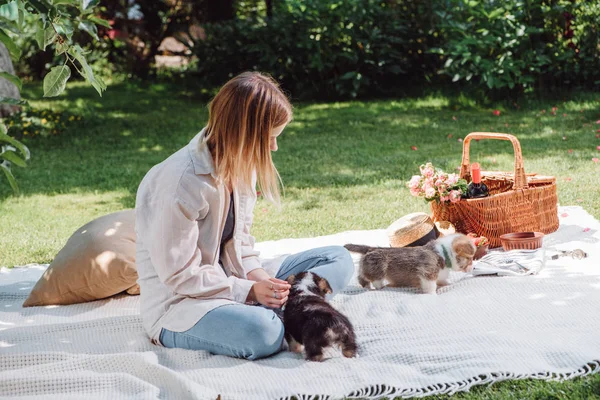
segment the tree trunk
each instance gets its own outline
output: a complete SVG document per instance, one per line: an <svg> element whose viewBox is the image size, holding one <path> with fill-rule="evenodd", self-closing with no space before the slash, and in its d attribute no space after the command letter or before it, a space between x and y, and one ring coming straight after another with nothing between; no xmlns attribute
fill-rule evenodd
<svg viewBox="0 0 600 400"><path fill-rule="evenodd" d="M205 3L204 10L206 14L206 19L210 22L217 22L222 21L231 20L235 18L235 13L236 9L234 0L228 0L210 1L210 0Z"/></svg>
<svg viewBox="0 0 600 400"><path fill-rule="evenodd" d="M267 18L271 19L273 15L273 0L265 0L266 6L266 10Z"/></svg>
<svg viewBox="0 0 600 400"><path fill-rule="evenodd" d="M21 98L19 90L14 84L4 78L0 78L0 96L18 99ZM10 57L9 53L4 44L0 43L0 71L7 72L11 74L15 73L12 61ZM0 104L0 117L5 117L14 113L20 110L19 106L4 104Z"/></svg>

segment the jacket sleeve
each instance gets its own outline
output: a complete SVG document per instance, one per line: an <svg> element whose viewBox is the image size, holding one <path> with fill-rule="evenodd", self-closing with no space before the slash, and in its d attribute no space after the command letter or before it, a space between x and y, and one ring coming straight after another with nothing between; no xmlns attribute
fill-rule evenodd
<svg viewBox="0 0 600 400"><path fill-rule="evenodd" d="M253 213L257 198L255 190L248 197L247 211L243 223L243 228L240 239L241 239L241 254L242 266L246 275L251 271L258 268L262 268L259 258L260 252L254 249L255 239L250 233L253 220Z"/></svg>
<svg viewBox="0 0 600 400"><path fill-rule="evenodd" d="M150 254L150 258L160 280L175 293L185 296L201 298L215 298L228 299L241 303L245 303L249 292L254 282L232 276L227 277L220 265L202 264L202 256L197 244L199 237L198 220L205 217L208 210L208 203L203 199L193 206L175 195L159 203L154 203L148 210L145 226L138 230L143 237L141 242L146 243Z"/></svg>

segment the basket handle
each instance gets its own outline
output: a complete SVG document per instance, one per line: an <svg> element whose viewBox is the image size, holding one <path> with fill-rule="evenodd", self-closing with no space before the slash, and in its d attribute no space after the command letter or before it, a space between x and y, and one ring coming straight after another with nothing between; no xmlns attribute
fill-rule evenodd
<svg viewBox="0 0 600 400"><path fill-rule="evenodd" d="M470 143L472 139L485 139L508 140L513 144L515 160L514 169L514 179L513 190L518 190L527 189L528 185L524 168L522 153L520 144L518 140L515 136L509 134L499 133L471 132L463 139L463 150L460 177L464 179L469 175L470 169L470 162L469 158L470 150Z"/></svg>

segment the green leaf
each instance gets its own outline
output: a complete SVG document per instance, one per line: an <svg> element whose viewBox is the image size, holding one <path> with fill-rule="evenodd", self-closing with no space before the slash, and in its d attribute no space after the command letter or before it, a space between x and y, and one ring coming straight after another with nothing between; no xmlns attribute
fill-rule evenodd
<svg viewBox="0 0 600 400"><path fill-rule="evenodd" d="M62 5L68 5L75 6L75 7L79 5L79 1L75 0L56 0L52 2L55 6Z"/></svg>
<svg viewBox="0 0 600 400"><path fill-rule="evenodd" d="M488 15L488 19L491 20L496 18L503 14L504 14L505 10L501 7L494 10Z"/></svg>
<svg viewBox="0 0 600 400"><path fill-rule="evenodd" d="M44 25L43 21L39 20L38 20L36 24L35 38L39 48L43 51L45 50L45 45L44 34L45 30L44 29Z"/></svg>
<svg viewBox="0 0 600 400"><path fill-rule="evenodd" d="M81 0L81 5L80 7L82 11L85 11L91 9L99 4L99 0Z"/></svg>
<svg viewBox="0 0 600 400"><path fill-rule="evenodd" d="M21 154L21 157L26 161L30 159L30 152L28 148L18 140L11 137L6 134L6 128L4 124L0 123L0 128L3 132L0 132L0 142L4 142L9 144L16 148Z"/></svg>
<svg viewBox="0 0 600 400"><path fill-rule="evenodd" d="M6 150L0 153L0 158L2 158L20 167L26 167L27 165L26 161L21 158L15 151L11 150Z"/></svg>
<svg viewBox="0 0 600 400"><path fill-rule="evenodd" d="M79 29L85 31L93 37L94 39L99 40L98 35L97 27L96 26L93 22L89 21L81 21L79 24Z"/></svg>
<svg viewBox="0 0 600 400"><path fill-rule="evenodd" d="M44 14L48 15L53 7L52 5L45 0L28 0L28 3L33 7L35 11L40 14Z"/></svg>
<svg viewBox="0 0 600 400"><path fill-rule="evenodd" d="M22 105L28 105L28 102L25 100L12 98L8 97L0 96L0 104Z"/></svg>
<svg viewBox="0 0 600 400"><path fill-rule="evenodd" d="M93 16L88 17L88 20L94 22L95 24L103 26L110 29L111 28L112 28L110 24L107 20Z"/></svg>
<svg viewBox="0 0 600 400"><path fill-rule="evenodd" d="M18 17L18 24L19 30L22 30L24 26L24 16L23 3L19 2Z"/></svg>
<svg viewBox="0 0 600 400"><path fill-rule="evenodd" d="M19 27L14 22L6 20L0 19L0 28L4 29L5 30L10 31L16 34L20 34L21 33Z"/></svg>
<svg viewBox="0 0 600 400"><path fill-rule="evenodd" d="M56 33L53 27L51 26L50 26L45 29L43 33L44 35L44 49L54 41L56 37Z"/></svg>
<svg viewBox="0 0 600 400"><path fill-rule="evenodd" d="M58 42L55 47L56 54L59 55L64 53L68 51L70 46L67 42L63 42L63 43Z"/></svg>
<svg viewBox="0 0 600 400"><path fill-rule="evenodd" d="M70 40L73 34L74 30L71 20L65 18L61 18L59 22L54 24L56 30L60 35L64 35Z"/></svg>
<svg viewBox="0 0 600 400"><path fill-rule="evenodd" d="M0 4L0 17L1 17L5 20L16 21L18 18L18 7L17 2L13 1L9 2L1 2L4 4Z"/></svg>
<svg viewBox="0 0 600 400"><path fill-rule="evenodd" d="M12 83L21 91L22 87L22 81L16 76L7 72L0 72L0 77L4 78Z"/></svg>
<svg viewBox="0 0 600 400"><path fill-rule="evenodd" d="M85 58L83 49L79 45L75 45L69 49L69 53L81 64L83 71L82 76L96 89L100 96L102 96L102 92L106 89L106 85L100 77L95 76L92 69L87 62Z"/></svg>
<svg viewBox="0 0 600 400"><path fill-rule="evenodd" d="M10 185L12 188L14 193L17 194L19 193L19 190L17 182L12 173L9 167L3 162L4 163L0 163L0 167L4 172Z"/></svg>
<svg viewBox="0 0 600 400"><path fill-rule="evenodd" d="M71 75L71 70L66 64L61 66L53 67L49 73L45 76L43 81L44 97L54 97L59 95L65 90L66 84Z"/></svg>
<svg viewBox="0 0 600 400"><path fill-rule="evenodd" d="M20 49L13 41L4 31L0 29L0 40L7 48L10 54L11 58L17 60L19 59L21 55L21 51Z"/></svg>

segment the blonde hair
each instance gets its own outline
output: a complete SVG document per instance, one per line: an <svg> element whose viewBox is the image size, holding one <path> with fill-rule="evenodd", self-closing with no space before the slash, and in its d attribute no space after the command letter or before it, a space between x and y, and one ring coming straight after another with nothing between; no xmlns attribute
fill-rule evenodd
<svg viewBox="0 0 600 400"><path fill-rule="evenodd" d="M272 130L289 122L292 118L292 106L276 81L269 76L256 72L245 72L229 80L219 91L209 104L209 118L206 130L206 139L214 160L217 176L225 182L230 183L244 191L253 191L253 174L256 173L257 183L264 197L277 204L280 198L279 187L280 177L272 161L270 146L270 135Z"/></svg>

